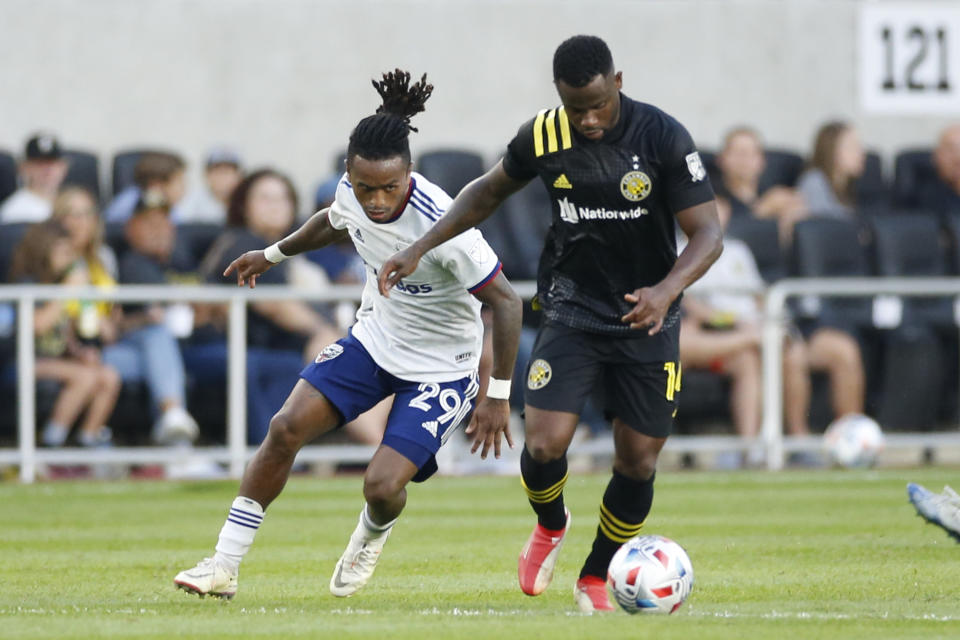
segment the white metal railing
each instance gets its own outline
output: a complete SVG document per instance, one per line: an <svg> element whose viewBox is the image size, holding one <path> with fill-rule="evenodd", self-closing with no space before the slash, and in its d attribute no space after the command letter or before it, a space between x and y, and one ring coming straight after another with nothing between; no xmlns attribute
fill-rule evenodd
<svg viewBox="0 0 960 640"><path fill-rule="evenodd" d="M240 478L246 462L256 449L246 445L246 361L247 305L252 302L284 300L296 300L316 302L360 301L362 286L332 285L323 289L313 290L282 286L261 286L253 289L219 285L193 286L161 285L126 285L109 288L44 285L14 286L0 285L0 300L17 303L17 367L18 445L16 449L0 449L0 464L20 464L20 481L31 484L36 477L38 463L65 464L89 464L101 462L158 463L181 461L184 455L183 449L166 447L128 448L99 451L76 449L38 450L36 444L35 351L34 306L37 301L56 300L106 300L114 302L188 302L225 303L229 305L227 337L227 447L211 447L196 451L211 460L228 462L230 476ZM374 447L348 446L306 447L297 458L302 461L367 461L373 452ZM535 283L513 283L519 295L529 298L535 293Z"/></svg>
<svg viewBox="0 0 960 640"><path fill-rule="evenodd" d="M784 279L768 288L765 295L765 309L762 342L763 400L763 414L762 437L766 451L767 467L773 471L783 468L785 452L789 450L808 449L812 443L810 438L785 438L782 433L783 398L782 393L782 355L787 300L793 297L811 295L826 297L850 296L871 297L885 295L911 297L960 296L960 278L945 278L836 278ZM887 438L887 446L918 446L925 447L960 443L960 432L944 433L905 434Z"/></svg>
<svg viewBox="0 0 960 640"><path fill-rule="evenodd" d="M45 285L17 286L0 285L0 300L17 303L18 448L0 450L0 464L19 464L21 482L34 482L38 464L161 463L183 460L183 449L165 447L117 448L106 450L66 449L37 449L36 440L34 323L34 303L46 300L107 300L117 302L199 302L228 304L227 446L198 449L197 453L215 461L228 463L230 476L238 478L255 449L246 445L246 306L253 301L298 300L317 302L358 301L363 287L334 285L317 291L283 286L261 286L254 290L227 286L122 285L112 289ZM960 278L845 278L841 279L787 279L766 289L763 334L764 409L762 435L769 469L782 469L785 452L818 448L819 438L782 436L782 344L788 298L806 295L831 296L960 296ZM734 436L673 436L668 442L667 449L680 452L705 452L746 449L752 444ZM306 446L297 459L301 461L367 461L375 447L355 445ZM960 445L960 433L895 434L887 439L887 448ZM600 454L613 452L612 438L601 438L577 447L576 453ZM536 292L534 282L512 283L520 296L529 300Z"/></svg>

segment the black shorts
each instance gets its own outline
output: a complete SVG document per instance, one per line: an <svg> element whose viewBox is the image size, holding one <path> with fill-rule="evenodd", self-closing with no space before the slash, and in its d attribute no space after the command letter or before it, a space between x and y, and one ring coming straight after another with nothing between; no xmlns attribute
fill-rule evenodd
<svg viewBox="0 0 960 640"><path fill-rule="evenodd" d="M655 336L635 338L594 334L553 323L546 323L541 327L527 367L525 403L535 408L580 414L586 401L594 391L608 419L617 417L633 429L648 436L660 438L669 436L677 407L682 373L678 357L679 321Z"/></svg>

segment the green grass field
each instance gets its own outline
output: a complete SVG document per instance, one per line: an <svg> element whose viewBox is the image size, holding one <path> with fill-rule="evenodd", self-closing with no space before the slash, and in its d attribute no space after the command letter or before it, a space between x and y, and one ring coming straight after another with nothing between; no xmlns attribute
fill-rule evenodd
<svg viewBox="0 0 960 640"><path fill-rule="evenodd" d="M596 509L607 478L601 475L572 477L565 491L574 521L551 588L537 599L522 595L516 584L516 556L534 522L517 479L497 477L439 478L411 489L407 509L386 548L374 579L355 597L337 600L327 592L328 578L362 507L359 478L295 478L269 512L255 545L242 566L239 595L231 602L190 597L172 586L173 575L210 553L236 487L235 483L55 483L30 486L0 484L0 638L172 637L237 638L247 637L524 638L803 638L960 638L960 548L939 529L922 523L905 499L905 483L913 479L939 491L944 483L960 484L960 470L926 469L919 471L764 473L663 472L658 478L655 505L646 530L674 538L688 549L697 577L692 597L674 616L581 615L572 608L571 588L596 526Z"/></svg>

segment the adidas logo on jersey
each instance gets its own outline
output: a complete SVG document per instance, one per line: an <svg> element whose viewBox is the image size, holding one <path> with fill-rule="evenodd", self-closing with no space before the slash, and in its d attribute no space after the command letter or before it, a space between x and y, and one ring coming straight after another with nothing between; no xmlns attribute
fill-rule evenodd
<svg viewBox="0 0 960 640"><path fill-rule="evenodd" d="M363 237L359 228L357 228L354 233L353 235L356 240L361 243L365 243Z"/></svg>
<svg viewBox="0 0 960 640"><path fill-rule="evenodd" d="M573 203L569 202L568 197L557 201L559 206L561 220L569 223L576 224L581 221L590 220L628 220L641 218L650 212L641 206L628 210L612 210L604 208L597 208L579 207Z"/></svg>
<svg viewBox="0 0 960 640"><path fill-rule="evenodd" d="M421 426L431 434L431 436L436 437L439 424L436 420L429 421L423 422Z"/></svg>
<svg viewBox="0 0 960 640"><path fill-rule="evenodd" d="M564 173L562 174L554 181L553 186L554 188L563 189L571 189L574 187Z"/></svg>

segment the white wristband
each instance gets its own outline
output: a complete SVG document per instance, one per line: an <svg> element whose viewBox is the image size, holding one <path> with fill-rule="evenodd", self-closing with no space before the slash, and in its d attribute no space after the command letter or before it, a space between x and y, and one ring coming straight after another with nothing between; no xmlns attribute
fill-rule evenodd
<svg viewBox="0 0 960 640"><path fill-rule="evenodd" d="M490 377L486 395L489 398L504 400L508 400L510 396L511 386L511 380L501 380Z"/></svg>
<svg viewBox="0 0 960 640"><path fill-rule="evenodd" d="M281 262L290 257L284 254L279 247L279 242L277 242L264 249L264 257L270 262L275 264Z"/></svg>

